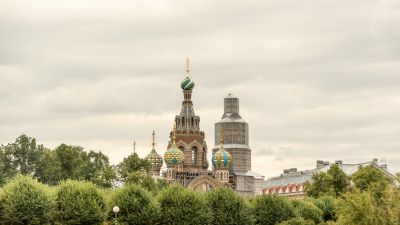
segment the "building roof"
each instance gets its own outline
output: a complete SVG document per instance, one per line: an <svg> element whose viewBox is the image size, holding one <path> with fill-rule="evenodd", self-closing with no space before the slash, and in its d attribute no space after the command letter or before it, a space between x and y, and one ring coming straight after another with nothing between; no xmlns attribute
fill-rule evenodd
<svg viewBox="0 0 400 225"><path fill-rule="evenodd" d="M240 176L251 176L256 178L260 178L263 179L264 177L264 176L255 172L251 171L246 171L248 172L233 172L235 175Z"/></svg>
<svg viewBox="0 0 400 225"><path fill-rule="evenodd" d="M225 144L224 142L224 148L228 150L226 151L229 151L229 149L240 148L242 148L250 150L252 149L247 145L245 144ZM216 145L211 149L219 149L220 147L220 145Z"/></svg>
<svg viewBox="0 0 400 225"><path fill-rule="evenodd" d="M237 98L233 93L229 93L227 97L225 98Z"/></svg>
<svg viewBox="0 0 400 225"><path fill-rule="evenodd" d="M242 123L247 123L246 121L241 118L233 117L228 117L224 118L218 121L217 123L231 122Z"/></svg>
<svg viewBox="0 0 400 225"><path fill-rule="evenodd" d="M329 164L331 165L326 165L318 169L307 170L301 171L292 172L287 174L281 174L280 176L272 177L263 182L263 188L284 186L296 184L301 184L308 181L313 184L313 180L311 178L314 173L320 172L324 172L326 173L333 164ZM349 176L358 171L358 167L361 165L364 166L368 166L370 165L375 167L382 171L387 176L392 178L395 176L387 170L378 166L375 162L371 161L372 162L367 162L356 164L341 164L341 168L344 173Z"/></svg>

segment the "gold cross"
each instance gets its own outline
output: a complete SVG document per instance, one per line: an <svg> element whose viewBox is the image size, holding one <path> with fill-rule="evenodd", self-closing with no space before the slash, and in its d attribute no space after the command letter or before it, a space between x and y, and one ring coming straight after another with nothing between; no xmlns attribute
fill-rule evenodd
<svg viewBox="0 0 400 225"><path fill-rule="evenodd" d="M175 129L176 131L175 123L173 129L174 129L173 138L173 144L175 144L176 137L175 134Z"/></svg>
<svg viewBox="0 0 400 225"><path fill-rule="evenodd" d="M189 77L189 63L190 61L188 57L187 58L186 62L187 66L187 77Z"/></svg>
<svg viewBox="0 0 400 225"><path fill-rule="evenodd" d="M155 133L153 129L153 135L152 133L153 137L153 141L152 146L153 144L153 151L155 148L154 149L155 142L154 141Z"/></svg>
<svg viewBox="0 0 400 225"><path fill-rule="evenodd" d="M135 154L135 148L136 144L134 139L133 148Z"/></svg>
<svg viewBox="0 0 400 225"><path fill-rule="evenodd" d="M221 148L223 145L223 127L221 127Z"/></svg>

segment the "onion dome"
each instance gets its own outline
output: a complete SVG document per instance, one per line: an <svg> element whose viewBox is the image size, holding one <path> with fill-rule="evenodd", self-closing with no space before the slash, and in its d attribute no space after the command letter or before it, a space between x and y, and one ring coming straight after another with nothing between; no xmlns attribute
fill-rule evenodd
<svg viewBox="0 0 400 225"><path fill-rule="evenodd" d="M154 137L155 133L153 129L153 141L152 143L153 147L151 151L145 158L150 164L152 167L152 169L161 169L161 168L163 164L163 160L161 156L157 153L154 147L155 143L154 141Z"/></svg>
<svg viewBox="0 0 400 225"><path fill-rule="evenodd" d="M191 77L186 77L181 83L181 88L184 90L189 91L193 89L195 85L193 81L189 78Z"/></svg>
<svg viewBox="0 0 400 225"><path fill-rule="evenodd" d="M164 160L167 165L174 165L183 164L185 158L183 152L178 148L177 147L175 141L176 141L175 132L175 124L174 126L174 130L173 143L171 147L165 152L164 156Z"/></svg>
<svg viewBox="0 0 400 225"><path fill-rule="evenodd" d="M215 167L227 167L231 165L232 161L232 157L230 153L223 148L223 129L221 126L221 146L217 152L215 152L212 158L212 162Z"/></svg>
<svg viewBox="0 0 400 225"><path fill-rule="evenodd" d="M182 80L181 84L181 88L185 91L191 91L194 87L195 86L194 82L190 79L189 74L189 61L190 61L187 57L187 62L186 60L187 66L187 75L185 79L183 80Z"/></svg>

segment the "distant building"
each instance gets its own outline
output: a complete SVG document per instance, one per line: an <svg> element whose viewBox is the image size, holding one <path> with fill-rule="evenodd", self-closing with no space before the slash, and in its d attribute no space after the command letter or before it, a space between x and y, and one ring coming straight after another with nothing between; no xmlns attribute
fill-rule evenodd
<svg viewBox="0 0 400 225"><path fill-rule="evenodd" d="M339 168L349 176L358 171L358 167L361 165L365 167L374 167L378 170L383 172L384 175L392 179L396 178L392 173L387 170L387 164L378 165L378 159L374 157L373 161L363 163L353 164L343 164L342 160L338 160L333 163L321 160L317 160L316 168L311 170L297 171L297 168L285 169L281 175L275 177L271 177L264 181L262 188L263 194L276 194L285 196L293 198L303 198L305 193L304 192L305 187L304 182L308 181L311 183L313 183L312 177L314 173L323 172L327 172L331 165L336 164L340 167ZM349 187L354 184L350 180Z"/></svg>

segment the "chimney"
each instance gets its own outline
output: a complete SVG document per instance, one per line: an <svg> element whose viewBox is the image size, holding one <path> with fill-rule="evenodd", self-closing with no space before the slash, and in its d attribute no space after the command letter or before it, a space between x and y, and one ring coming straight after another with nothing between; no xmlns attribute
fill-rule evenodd
<svg viewBox="0 0 400 225"><path fill-rule="evenodd" d="M373 158L373 163L377 164L378 166L378 158Z"/></svg>
<svg viewBox="0 0 400 225"><path fill-rule="evenodd" d="M324 167L323 164L323 160L317 160L316 163L317 161L316 165L317 163L316 168L316 169L320 169Z"/></svg>
<svg viewBox="0 0 400 225"><path fill-rule="evenodd" d="M342 170L343 170L343 165L342 160L337 160L336 159L335 164L339 166L338 167Z"/></svg>
<svg viewBox="0 0 400 225"><path fill-rule="evenodd" d="M329 166L329 164L330 166L329 161L324 161L323 164L325 166Z"/></svg>

